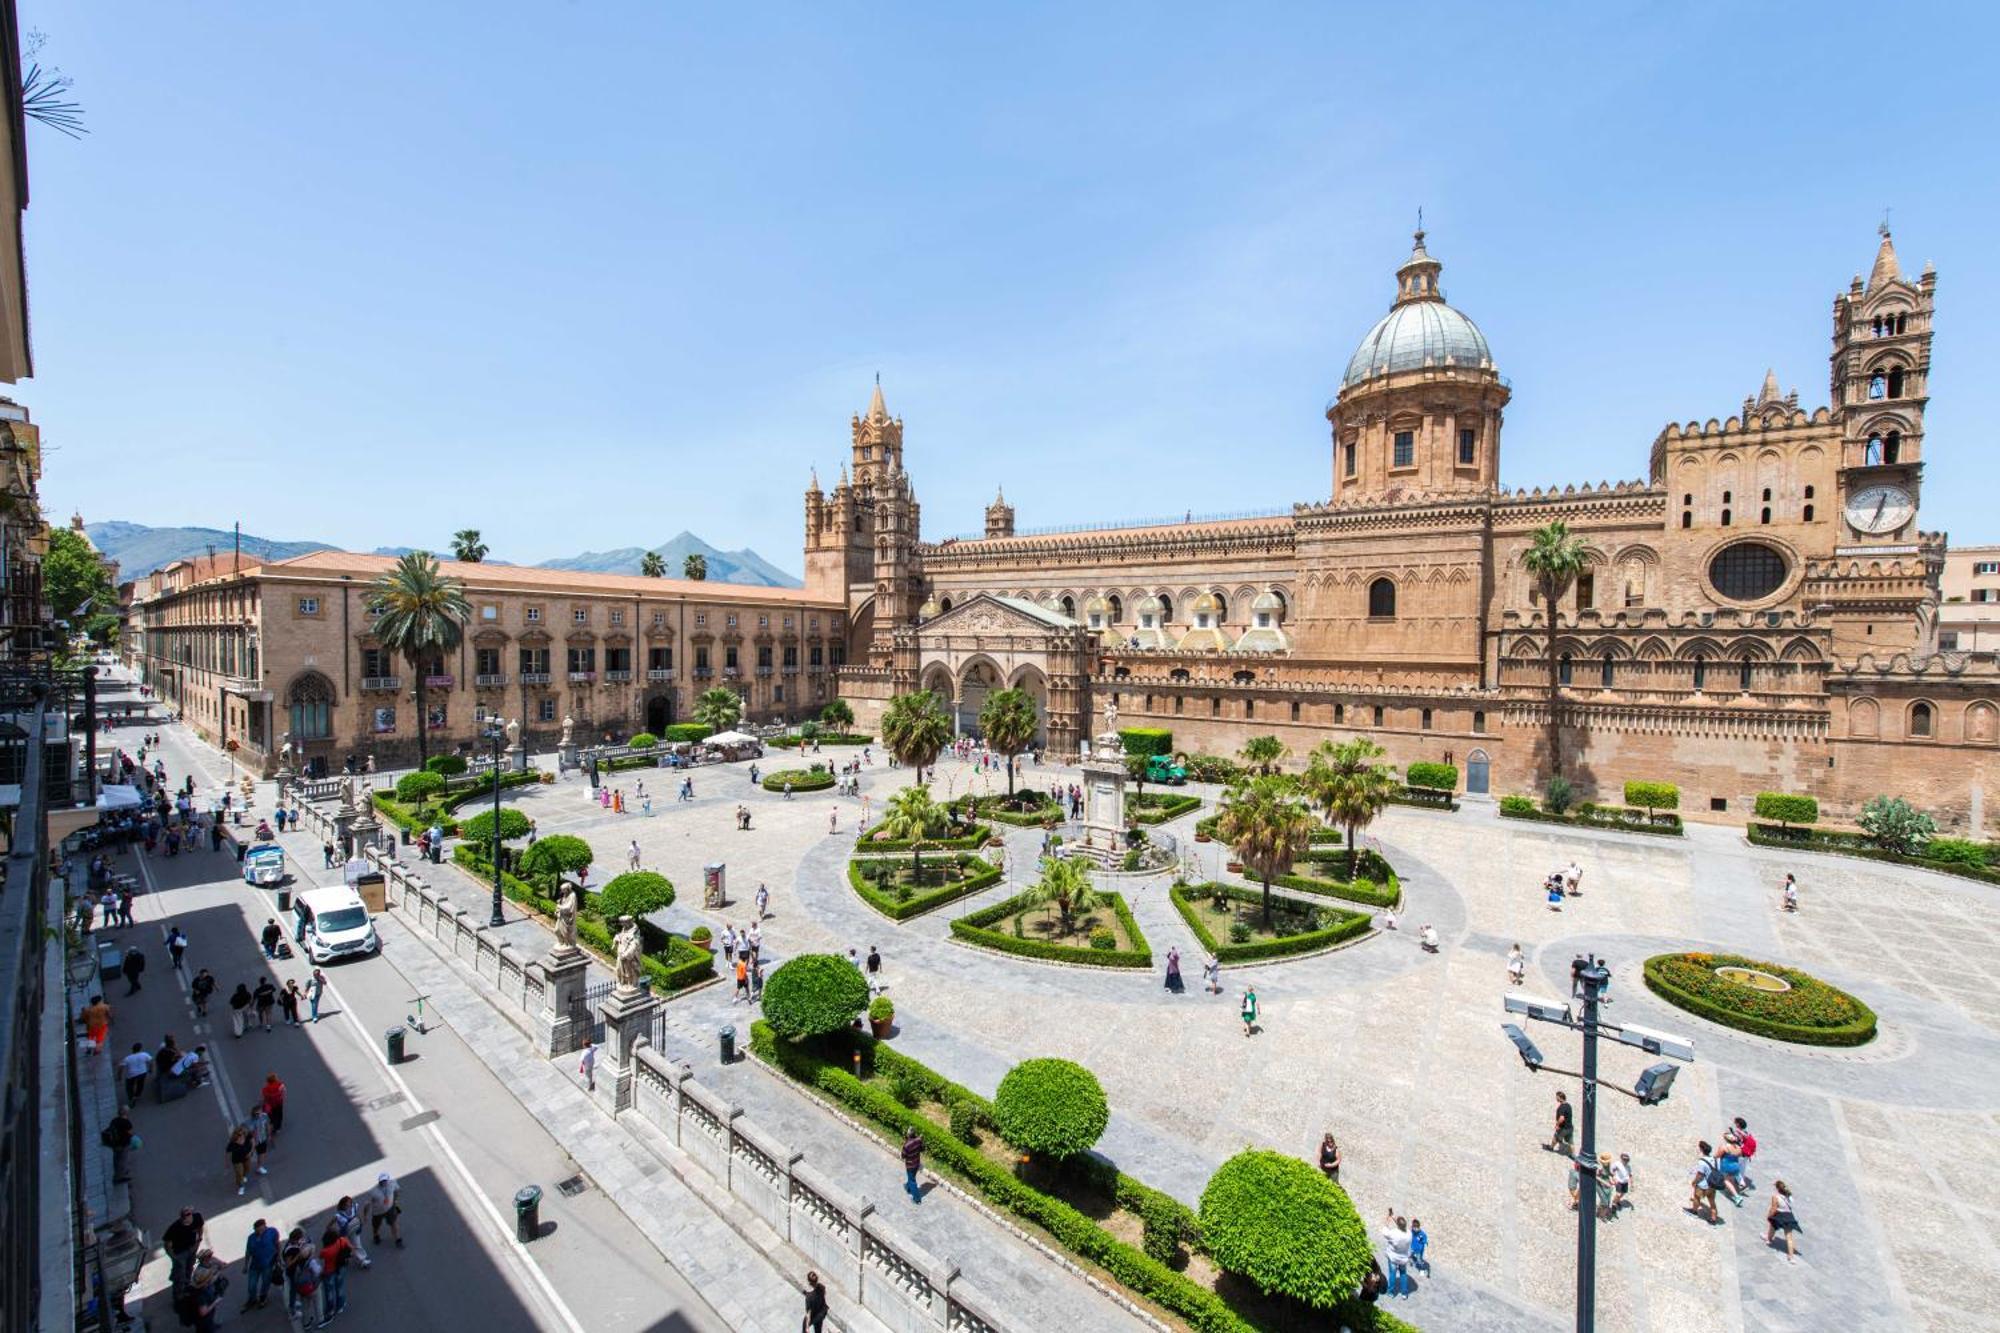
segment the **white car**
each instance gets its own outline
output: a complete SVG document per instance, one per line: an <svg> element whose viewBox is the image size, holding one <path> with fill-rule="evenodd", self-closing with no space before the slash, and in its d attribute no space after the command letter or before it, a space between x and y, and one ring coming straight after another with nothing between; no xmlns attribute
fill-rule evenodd
<svg viewBox="0 0 2000 1333"><path fill-rule="evenodd" d="M346 957L361 956L379 951L380 943L366 907L353 889L343 887L311 890L298 895L294 900L295 936L311 963L320 964Z"/></svg>

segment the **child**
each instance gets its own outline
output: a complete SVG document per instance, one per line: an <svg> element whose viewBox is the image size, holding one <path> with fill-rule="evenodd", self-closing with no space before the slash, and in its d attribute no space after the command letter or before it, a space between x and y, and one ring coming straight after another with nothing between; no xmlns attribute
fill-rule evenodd
<svg viewBox="0 0 2000 1333"><path fill-rule="evenodd" d="M1426 1257L1428 1238L1420 1219L1412 1218L1410 1237L1411 1265L1427 1276L1430 1276L1431 1268Z"/></svg>

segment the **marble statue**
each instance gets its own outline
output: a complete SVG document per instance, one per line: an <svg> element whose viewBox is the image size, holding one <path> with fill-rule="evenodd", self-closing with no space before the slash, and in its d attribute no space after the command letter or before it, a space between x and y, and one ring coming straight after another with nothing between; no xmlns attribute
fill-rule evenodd
<svg viewBox="0 0 2000 1333"><path fill-rule="evenodd" d="M579 893L576 884L566 884L559 898L556 915L556 931L558 947L567 950L575 949L577 938L577 919L579 907Z"/></svg>
<svg viewBox="0 0 2000 1333"><path fill-rule="evenodd" d="M560 746L565 749L571 748L573 744L573 736L574 720L572 716L566 715L563 719Z"/></svg>
<svg viewBox="0 0 2000 1333"><path fill-rule="evenodd" d="M357 805L357 792L355 778L350 774L343 774L339 782L339 791L341 799L342 809L350 811L354 810Z"/></svg>
<svg viewBox="0 0 2000 1333"><path fill-rule="evenodd" d="M1104 709L1104 735L1116 735L1118 730L1118 711L1115 698L1107 699Z"/></svg>
<svg viewBox="0 0 2000 1333"><path fill-rule="evenodd" d="M618 990L629 993L640 989L642 946L637 923L631 916L620 917L621 927L615 940L617 983Z"/></svg>

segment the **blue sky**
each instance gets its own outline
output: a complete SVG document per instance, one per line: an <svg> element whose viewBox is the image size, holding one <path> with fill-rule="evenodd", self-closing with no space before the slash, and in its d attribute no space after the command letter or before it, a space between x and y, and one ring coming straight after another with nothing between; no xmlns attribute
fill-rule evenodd
<svg viewBox="0 0 2000 1333"><path fill-rule="evenodd" d="M28 244L37 378L18 387L52 446L44 486L51 511L372 545L439 543L465 525L516 561L664 540L684 527L797 568L807 468L830 482L879 370L933 538L970 529L1002 481L1023 526L1277 506L1327 495L1331 460L1323 409L1355 344L1386 307L1421 204L1449 298L1479 321L1515 391L1501 447L1507 485L1641 477L1662 423L1731 414L1772 365L1808 406L1825 402L1830 300L1870 261L1885 205L1906 266L1940 269L1924 519L1961 541L1998 539L1986 450L2000 409L2000 352L1991 20L1974 11L1870 6L1487 5L680 6L600 3L64 4L26 0L22 24L47 36L42 58L72 76L93 133L80 143L32 130Z"/></svg>

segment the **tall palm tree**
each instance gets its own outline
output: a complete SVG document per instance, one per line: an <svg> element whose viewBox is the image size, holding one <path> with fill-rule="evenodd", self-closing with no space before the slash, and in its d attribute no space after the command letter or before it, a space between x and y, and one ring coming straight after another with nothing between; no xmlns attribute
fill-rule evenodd
<svg viewBox="0 0 2000 1333"><path fill-rule="evenodd" d="M898 762L915 767L917 784L922 784L925 772L951 740L952 725L934 694L925 689L894 697L884 713L881 728L883 745Z"/></svg>
<svg viewBox="0 0 2000 1333"><path fill-rule="evenodd" d="M725 731L736 725L742 714L742 702L738 693L718 685L703 692L694 704L693 715L698 722L710 728L711 732Z"/></svg>
<svg viewBox="0 0 2000 1333"><path fill-rule="evenodd" d="M481 532L476 529L463 529L455 533L452 539L453 559L468 563L480 563L490 548L481 541Z"/></svg>
<svg viewBox="0 0 2000 1333"><path fill-rule="evenodd" d="M444 657L459 647L471 610L460 581L442 576L438 560L428 552L412 552L401 557L394 566L376 579L369 589L369 609L373 617L373 633L385 649L408 660L412 668L415 685L420 763L428 760L428 725L426 675L433 659Z"/></svg>
<svg viewBox="0 0 2000 1333"><path fill-rule="evenodd" d="M1262 885L1262 911L1265 927L1271 926L1271 881L1286 872L1309 846L1315 821L1298 797L1292 784L1278 777L1259 777L1230 789L1216 830L1246 868Z"/></svg>
<svg viewBox="0 0 2000 1333"><path fill-rule="evenodd" d="M705 556L699 553L691 553L685 556L683 563L683 575L685 579L697 581L705 580L707 576L707 566Z"/></svg>
<svg viewBox="0 0 2000 1333"><path fill-rule="evenodd" d="M845 700L836 697L825 705L820 714L820 721L826 726L842 733L851 733L855 720L852 708Z"/></svg>
<svg viewBox="0 0 2000 1333"><path fill-rule="evenodd" d="M1349 880L1356 875L1358 852L1355 835L1385 808L1399 785L1393 768L1380 762L1387 751L1365 736L1338 744L1324 740L1314 751L1300 783L1309 800L1321 811L1329 822L1344 826Z"/></svg>
<svg viewBox="0 0 2000 1333"><path fill-rule="evenodd" d="M1014 795L1015 757L1032 743L1039 722L1033 698L1026 691L1016 688L996 691L988 695L978 719L982 735L991 750L1004 756L1007 762L1008 794L1010 798Z"/></svg>
<svg viewBox="0 0 2000 1333"><path fill-rule="evenodd" d="M664 559L658 552L649 550L644 553L641 562L641 572L643 576L651 578L660 578L664 577L666 570Z"/></svg>
<svg viewBox="0 0 2000 1333"><path fill-rule="evenodd" d="M1102 899L1091 878L1089 866L1076 858L1044 857L1041 862L1039 878L1027 889L1026 896L1032 905L1055 904L1060 915L1060 933L1065 936L1074 932L1074 916L1093 910Z"/></svg>
<svg viewBox="0 0 2000 1333"><path fill-rule="evenodd" d="M1559 519L1533 532L1530 547L1523 553L1523 565L1535 583L1546 615L1547 717L1547 745L1551 778L1561 776L1560 733L1558 710L1560 685L1557 646L1558 620L1557 603L1585 567L1583 542Z"/></svg>
<svg viewBox="0 0 2000 1333"><path fill-rule="evenodd" d="M1273 772L1276 766L1288 753L1287 747L1273 735L1251 737L1240 750L1241 757L1249 764L1255 766L1259 773L1267 775Z"/></svg>
<svg viewBox="0 0 2000 1333"><path fill-rule="evenodd" d="M923 841L940 835L949 825L949 809L936 802L926 788L915 785L898 790L886 803L878 833L892 841L910 841L913 859L913 877L917 887L921 886L921 849Z"/></svg>

